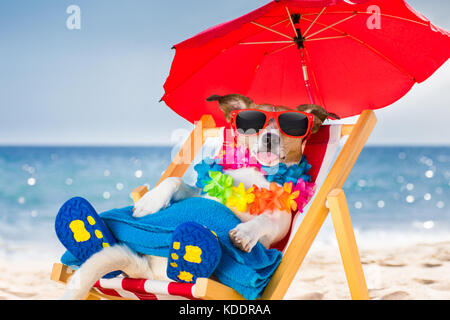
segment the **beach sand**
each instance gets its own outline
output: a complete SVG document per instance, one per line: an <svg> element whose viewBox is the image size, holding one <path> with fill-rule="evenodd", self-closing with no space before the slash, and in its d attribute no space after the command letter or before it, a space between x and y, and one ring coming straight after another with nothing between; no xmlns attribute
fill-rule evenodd
<svg viewBox="0 0 450 320"><path fill-rule="evenodd" d="M420 244L387 248L365 249L359 249L364 272L371 299L384 300L445 300L450 299L450 242ZM350 299L350 295L346 280L345 274L338 249L332 246L313 250L306 258L287 293L286 299Z"/></svg>
<svg viewBox="0 0 450 320"><path fill-rule="evenodd" d="M397 300L410 299L450 299L450 241L444 242L422 244L385 248L370 249L360 248L361 258L371 299L393 299ZM336 246L313 246L288 291L286 298L291 299L319 300L326 299L350 299L344 271L338 250ZM64 291L64 286L49 280L53 260L35 259L31 261L1 258L0 263L0 299L57 299L61 297Z"/></svg>

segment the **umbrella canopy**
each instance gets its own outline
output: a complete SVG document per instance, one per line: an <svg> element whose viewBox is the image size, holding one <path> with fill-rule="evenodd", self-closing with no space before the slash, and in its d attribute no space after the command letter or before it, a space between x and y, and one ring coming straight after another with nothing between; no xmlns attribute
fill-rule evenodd
<svg viewBox="0 0 450 320"><path fill-rule="evenodd" d="M172 110L193 123L206 113L213 115L218 125L225 125L224 115L216 103L206 102L206 98L213 94L222 95L236 93L248 96L258 104L266 103L294 108L303 103L315 103L342 117L357 115L365 109L375 109L384 107L396 101L408 92L415 83L424 81L450 57L450 33L433 25L423 16L414 10L403 0L278 0L270 3L250 13L232 21L218 25L174 46L176 52L169 76L164 86L165 94L162 99Z"/></svg>

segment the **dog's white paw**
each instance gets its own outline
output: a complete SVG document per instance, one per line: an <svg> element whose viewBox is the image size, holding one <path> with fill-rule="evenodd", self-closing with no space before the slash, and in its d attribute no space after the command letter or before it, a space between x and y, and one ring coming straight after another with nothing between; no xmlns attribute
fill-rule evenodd
<svg viewBox="0 0 450 320"><path fill-rule="evenodd" d="M259 240L259 237L255 230L252 230L251 226L245 223L241 223L229 232L230 239L234 246L241 250L246 252L250 252Z"/></svg>
<svg viewBox="0 0 450 320"><path fill-rule="evenodd" d="M168 194L165 192L161 192L157 189L153 189L145 194L135 205L135 210L133 214L134 217L142 217L151 214L155 213L165 208L169 205L171 198L172 194Z"/></svg>
<svg viewBox="0 0 450 320"><path fill-rule="evenodd" d="M174 179L168 178L162 182L159 186L146 193L141 199L137 201L135 205L135 209L133 215L135 217L142 217L146 215L155 213L169 206L173 196L179 187L181 183L178 179Z"/></svg>

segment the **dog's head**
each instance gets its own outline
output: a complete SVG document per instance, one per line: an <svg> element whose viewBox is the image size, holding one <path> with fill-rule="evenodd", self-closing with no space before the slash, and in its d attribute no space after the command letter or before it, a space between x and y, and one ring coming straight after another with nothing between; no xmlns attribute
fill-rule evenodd
<svg viewBox="0 0 450 320"><path fill-rule="evenodd" d="M301 138L290 137L282 133L279 128L275 119L270 119L268 125L260 131L258 135L250 135L237 134L237 146L244 145L249 149L251 154L261 165L268 166L275 166L280 163L291 164L297 163L300 161L306 141ZM291 109L281 106L275 106L268 104L264 104L256 105L250 98L237 94L231 94L223 96L215 95L210 96L206 101L218 101L220 107L224 114L226 120L230 123L232 111L244 109L256 109L274 112L286 111ZM296 110L305 112L314 115L314 122L312 130L312 134L316 133L324 121L329 117L339 119L337 115L328 113L325 109L317 105L311 104L305 104L297 107Z"/></svg>

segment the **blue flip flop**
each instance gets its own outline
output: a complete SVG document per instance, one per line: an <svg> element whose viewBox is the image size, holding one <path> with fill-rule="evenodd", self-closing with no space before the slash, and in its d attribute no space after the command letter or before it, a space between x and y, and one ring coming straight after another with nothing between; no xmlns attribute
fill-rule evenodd
<svg viewBox="0 0 450 320"><path fill-rule="evenodd" d="M191 283L195 283L197 278L202 277L208 278L215 270L221 258L222 250L217 236L214 232L203 226L194 222L189 222L179 225L174 231L172 237L172 245L169 252L167 271L167 277L178 282Z"/></svg>
<svg viewBox="0 0 450 320"><path fill-rule="evenodd" d="M116 244L117 242L91 204L86 200L80 197L76 197L69 200L63 204L58 213L55 220L55 231L60 241L70 253L82 263L86 261L91 256L104 248ZM122 271L115 271L105 276L109 278L119 275Z"/></svg>

